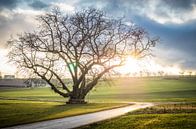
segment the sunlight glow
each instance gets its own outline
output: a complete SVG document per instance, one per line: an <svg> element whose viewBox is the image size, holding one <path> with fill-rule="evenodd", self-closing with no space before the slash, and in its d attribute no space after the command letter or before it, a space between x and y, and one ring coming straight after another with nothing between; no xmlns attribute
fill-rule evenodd
<svg viewBox="0 0 196 129"><path fill-rule="evenodd" d="M181 73L183 70L177 66L163 66L154 61L153 59L149 58L144 59L140 60L129 56L126 60L124 65L120 67L115 69L118 72L124 76L148 76L147 74L151 74L149 76L159 76L159 75L161 71L163 75L180 75L180 71ZM16 74L17 68L12 64L8 63L8 59L6 56L8 52L6 49L0 49L0 59L1 57L0 70L1 74L5 75L6 74ZM62 68L64 64L60 63L57 67ZM184 75L189 75L189 73L185 72ZM68 72L65 76L69 76Z"/></svg>
<svg viewBox="0 0 196 129"><path fill-rule="evenodd" d="M0 70L1 74L4 74L2 75L7 74L15 74L16 72L16 67L13 65L9 63L8 64L8 59L6 55L7 55L8 51L5 49L0 48L0 60L1 58L0 66Z"/></svg>
<svg viewBox="0 0 196 129"><path fill-rule="evenodd" d="M129 56L130 57L127 57L125 64L125 65L120 68L119 71L126 74L127 72L131 72L132 73L140 71L140 69L141 69L139 65L139 61L138 60L134 58Z"/></svg>
<svg viewBox="0 0 196 129"><path fill-rule="evenodd" d="M133 75L134 74L138 74L135 76L141 76L142 73L144 75L142 76L147 76L147 74L152 74L150 75L156 76L161 73L161 74L166 75L179 75L180 71L183 71L177 66L163 66L157 63L153 60L150 58L148 58L140 60L134 58L129 56L126 61L124 66L123 66L116 70L123 74L129 74Z"/></svg>

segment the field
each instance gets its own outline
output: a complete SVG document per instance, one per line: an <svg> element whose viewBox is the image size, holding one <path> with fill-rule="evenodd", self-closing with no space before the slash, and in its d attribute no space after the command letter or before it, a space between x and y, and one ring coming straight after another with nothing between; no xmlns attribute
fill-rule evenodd
<svg viewBox="0 0 196 129"><path fill-rule="evenodd" d="M1 112L0 119L0 127L2 127L20 124L33 122L47 120L57 118L61 118L66 116L70 116L92 112L108 109L126 105L128 104L112 103L93 103L84 105L65 105L64 103L58 102L41 102L35 101L9 100L0 100L0 114Z"/></svg>
<svg viewBox="0 0 196 129"><path fill-rule="evenodd" d="M120 79L115 79L115 81L103 82L101 82L87 95L86 100L89 102L97 102L95 103L102 102L120 102L141 101L155 102L180 101L178 102L185 101L196 101L196 78L180 79L175 79L147 78L142 78L144 79L136 78L122 78ZM57 94L53 93L54 92L49 89L51 88L27 88L21 89L17 88L19 89L0 89L0 98L9 99L19 99L45 101L60 101L65 102L66 100L65 98L61 97Z"/></svg>
<svg viewBox="0 0 196 129"><path fill-rule="evenodd" d="M87 95L86 100L90 103L86 105L79 105L75 106L71 105L65 105L66 99L59 96L49 89L51 88L25 88L21 89L17 88L13 89L0 89L0 123L0 127L9 126L19 124L26 123L51 119L80 114L102 110L119 106L125 106L124 102L136 101L153 102L157 103L178 102L186 102L195 105L196 99L196 78L165 79L157 78L121 78L119 79L115 79L115 81L104 82L100 82L94 90ZM156 123L157 120L163 122L162 119L168 120L170 119L179 118L179 120L185 121L187 120L191 123L196 121L190 121L196 116L195 111L188 114L182 110L180 114L176 114L176 112L171 113L167 113L161 114L153 113L145 115L147 112L142 112L145 114L129 114L125 117L134 121L147 122ZM158 124L166 124L164 123L157 123ZM157 119L160 118L161 120Z"/></svg>
<svg viewBox="0 0 196 129"><path fill-rule="evenodd" d="M97 123L82 127L82 129L132 129L195 129L196 125L196 103L190 103L188 104L168 104L160 105L149 108L144 109L129 113L120 117L105 121Z"/></svg>

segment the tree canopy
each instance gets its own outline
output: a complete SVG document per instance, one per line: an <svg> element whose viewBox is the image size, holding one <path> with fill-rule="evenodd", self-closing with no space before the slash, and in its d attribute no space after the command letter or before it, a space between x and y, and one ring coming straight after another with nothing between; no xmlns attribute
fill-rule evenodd
<svg viewBox="0 0 196 129"><path fill-rule="evenodd" d="M88 9L86 10L82 10L70 15L65 15L61 12L57 10L53 10L51 13L47 13L38 17L40 25L34 32L28 33L27 32L9 41L10 49L9 58L18 65L18 67L34 73L48 83L53 91L64 97L69 97L68 103L85 103L85 97L89 92L98 82L98 80L111 70L115 68L123 65L127 57L131 55L137 58L143 58L151 54L151 49L158 42L158 38L151 38L147 32L144 29L133 24L126 24L125 19L123 18L117 19L109 17L102 11L94 9ZM64 78L71 77L72 82L68 81Z"/></svg>

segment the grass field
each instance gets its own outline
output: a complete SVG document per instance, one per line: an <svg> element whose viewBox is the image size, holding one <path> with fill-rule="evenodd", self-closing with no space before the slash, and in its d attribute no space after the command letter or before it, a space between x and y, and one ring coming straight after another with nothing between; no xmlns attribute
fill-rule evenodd
<svg viewBox="0 0 196 129"><path fill-rule="evenodd" d="M149 108L144 109L129 113L123 116L109 120L97 123L82 127L82 129L195 129L196 125L196 103L191 103L193 104L168 104L156 106Z"/></svg>
<svg viewBox="0 0 196 129"><path fill-rule="evenodd" d="M178 79L180 80L172 79L163 79L159 78L149 79L143 79L135 78L137 79L129 78L122 78L124 79L119 79L115 81L110 85L112 86L104 86L105 84L103 83L91 93L89 97L91 101L122 101L146 101L150 102L175 101L196 101L196 79Z"/></svg>
<svg viewBox="0 0 196 129"><path fill-rule="evenodd" d="M33 122L47 120L52 119L59 118L81 114L98 111L122 106L126 106L128 104L118 103L95 103L75 105L65 105L64 103L58 102L44 102L32 101L12 100L0 100L0 127L4 127L9 126L20 124Z"/></svg>
<svg viewBox="0 0 196 129"><path fill-rule="evenodd" d="M139 101L152 102L190 102L188 103L196 102L196 79L192 78L186 79L177 79L145 78L123 78L119 79L114 79L116 80L109 83L103 82L99 83L97 87L93 91L89 93L86 99L91 104L83 105L78 105L74 106L70 105L65 105L66 99L56 94L49 88L27 88L19 89L21 88L9 89L0 89L0 127L32 122L63 117L66 116L81 114L110 108L125 105L121 102ZM137 122L140 118L144 122L153 120L160 116L155 114L142 115L140 116L136 115L136 116L130 118ZM178 113L174 116L166 113L167 114L163 114L163 119L168 119L181 118ZM182 114L183 118L186 122L186 118L192 120L195 116L195 114Z"/></svg>
<svg viewBox="0 0 196 129"><path fill-rule="evenodd" d="M110 82L110 86L108 83L104 82L99 83L97 87L92 91L90 92L86 98L87 101L92 102L117 102L138 101L158 102L163 101L196 101L196 78L194 79L178 79L180 80L172 79L162 79L158 78L152 79L144 79L123 78ZM54 101L66 101L66 99L54 93L49 89L51 88L35 88L33 89L29 88L26 88L22 89L12 89L0 90L0 98L23 99L35 100Z"/></svg>

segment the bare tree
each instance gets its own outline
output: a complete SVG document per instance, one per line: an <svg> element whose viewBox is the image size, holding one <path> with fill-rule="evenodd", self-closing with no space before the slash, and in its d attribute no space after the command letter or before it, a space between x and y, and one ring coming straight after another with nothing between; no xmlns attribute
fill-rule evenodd
<svg viewBox="0 0 196 129"><path fill-rule="evenodd" d="M2 79L2 75L0 70L0 79Z"/></svg>
<svg viewBox="0 0 196 129"><path fill-rule="evenodd" d="M192 74L192 71L189 71L189 75L191 78Z"/></svg>
<svg viewBox="0 0 196 129"><path fill-rule="evenodd" d="M179 74L183 77L185 72L184 71L180 71Z"/></svg>
<svg viewBox="0 0 196 129"><path fill-rule="evenodd" d="M159 76L162 77L163 77L164 73L164 71L158 71Z"/></svg>
<svg viewBox="0 0 196 129"><path fill-rule="evenodd" d="M131 55L137 58L143 58L151 54L151 48L154 47L158 40L158 38L150 38L147 32L142 28L132 25L126 25L123 19L115 19L107 17L105 13L102 11L94 9L87 9L73 14L64 16L60 11L54 10L50 13L38 17L41 26L33 33L25 33L17 38L10 40L9 42L11 50L9 54L10 59L16 63L18 67L33 72L48 83L53 91L64 97L69 97L68 103L74 104L77 103L85 103L85 97L93 88L98 82L98 80L111 70L124 64L124 62L128 55ZM72 83L68 85L65 77L71 77Z"/></svg>

